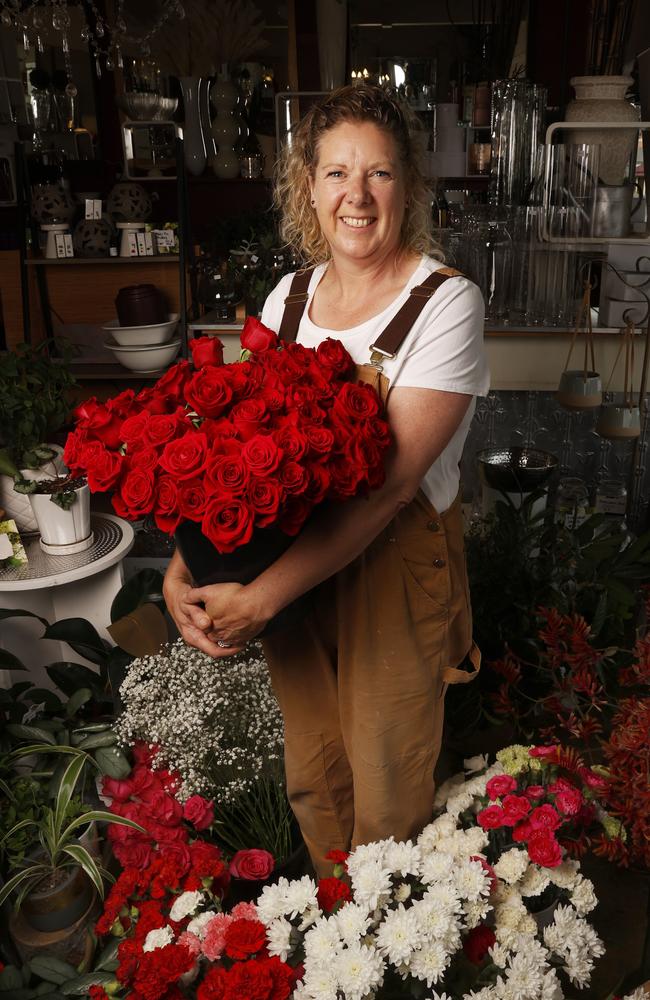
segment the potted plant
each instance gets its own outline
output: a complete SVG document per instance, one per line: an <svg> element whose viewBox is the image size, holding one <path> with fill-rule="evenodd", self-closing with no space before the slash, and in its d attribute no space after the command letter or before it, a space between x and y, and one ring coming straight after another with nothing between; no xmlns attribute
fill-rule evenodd
<svg viewBox="0 0 650 1000"><path fill-rule="evenodd" d="M65 555L85 550L93 544L94 538L91 528L90 511L90 491L85 477L68 475L57 475L56 478L30 482L28 496L37 526L41 536L40 543L42 549L48 554Z"/></svg>
<svg viewBox="0 0 650 1000"><path fill-rule="evenodd" d="M94 900L94 889L102 899L104 895L103 878L112 880L112 876L97 862L79 840L79 835L92 823L107 822L131 827L143 833L142 827L132 821L105 811L90 808L80 811L73 819L69 818L69 806L82 771L91 758L85 752L72 747L55 747L38 745L21 748L8 756L11 763L28 754L58 752L71 755L72 759L61 775L51 803L42 808L39 815L21 819L3 836L0 847L13 838L22 830L33 828L37 831L38 846L25 860L20 870L11 876L0 890L0 907L8 897L15 897L15 910L20 909L27 923L36 931L55 932L74 925L90 910Z"/></svg>
<svg viewBox="0 0 650 1000"><path fill-rule="evenodd" d="M61 350L61 358L50 358L48 341L33 348L20 344L16 351L0 354L0 411L3 415L0 430L0 503L9 517L15 520L19 530L36 532L37 528L28 500L20 494L26 492L25 484L35 479L55 477L64 467L61 460L61 448L47 443L53 434L63 426L69 414L69 392L77 385L69 369L69 350L57 341L55 346Z"/></svg>

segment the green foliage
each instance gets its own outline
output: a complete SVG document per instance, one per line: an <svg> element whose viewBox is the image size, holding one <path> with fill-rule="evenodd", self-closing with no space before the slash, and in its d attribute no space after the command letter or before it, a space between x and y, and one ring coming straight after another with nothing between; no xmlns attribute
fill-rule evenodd
<svg viewBox="0 0 650 1000"><path fill-rule="evenodd" d="M42 443L65 424L70 410L70 392L77 384L69 368L71 351L62 341L56 341L53 347L61 353L60 357L49 357L50 346L46 341L34 348L20 344L15 352L0 354L0 410L2 417L0 428L0 471L13 475L21 468L37 468L53 457L53 453Z"/></svg>

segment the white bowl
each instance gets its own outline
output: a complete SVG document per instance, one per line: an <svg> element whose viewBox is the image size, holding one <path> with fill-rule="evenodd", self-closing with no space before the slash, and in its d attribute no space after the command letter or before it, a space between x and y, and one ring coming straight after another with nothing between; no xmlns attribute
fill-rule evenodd
<svg viewBox="0 0 650 1000"><path fill-rule="evenodd" d="M101 329L110 334L113 339L118 345L127 346L147 346L164 344L170 340L179 320L179 313L170 313L166 322L157 324L124 327L119 325L119 320L114 320L102 326Z"/></svg>
<svg viewBox="0 0 650 1000"><path fill-rule="evenodd" d="M150 373L159 371L171 363L178 353L181 345L181 339L177 338L165 344L146 346L122 346L110 341L105 341L104 346L114 354L117 361L125 367L133 371L144 373Z"/></svg>

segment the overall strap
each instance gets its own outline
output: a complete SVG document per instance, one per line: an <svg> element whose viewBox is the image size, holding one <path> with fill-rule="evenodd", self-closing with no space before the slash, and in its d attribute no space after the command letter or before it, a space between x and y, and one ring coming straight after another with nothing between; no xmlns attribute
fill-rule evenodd
<svg viewBox="0 0 650 1000"><path fill-rule="evenodd" d="M299 326L308 297L308 289L315 267L296 270L292 281L289 294L284 300L285 306L278 337L287 343L296 341Z"/></svg>
<svg viewBox="0 0 650 1000"><path fill-rule="evenodd" d="M370 348L371 356L369 363L381 371L383 360L394 358L413 325L428 301L435 293L445 280L455 276L462 276L461 272L453 268L443 267L431 273L424 282L411 288L409 297L397 313L381 333L375 342Z"/></svg>

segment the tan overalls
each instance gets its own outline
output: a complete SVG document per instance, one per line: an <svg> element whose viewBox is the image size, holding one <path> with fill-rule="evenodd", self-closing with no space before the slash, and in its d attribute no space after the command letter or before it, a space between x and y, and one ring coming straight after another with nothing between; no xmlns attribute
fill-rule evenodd
<svg viewBox="0 0 650 1000"><path fill-rule="evenodd" d="M449 509L440 515L421 491L353 562L313 590L313 609L303 621L262 641L274 689L284 717L286 777L289 798L319 877L331 875L332 865L324 857L331 848L346 849L393 835L398 841L415 836L430 821L434 796L434 769L440 749L446 685L471 680L479 670L480 654L472 641L471 613L465 562L460 494ZM433 272L424 283L411 289L410 297L372 347L371 363L357 367L357 379L374 385L385 403L390 385L381 370L381 358L394 356L426 302L443 281L459 273L447 268ZM306 301L312 270L297 271L286 299L280 337L294 341ZM466 659L470 669L458 669Z"/></svg>

